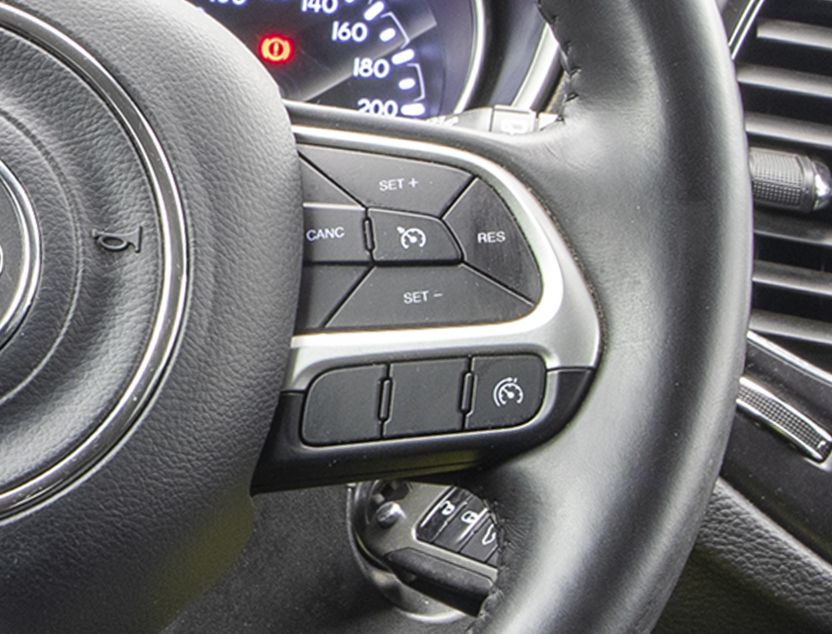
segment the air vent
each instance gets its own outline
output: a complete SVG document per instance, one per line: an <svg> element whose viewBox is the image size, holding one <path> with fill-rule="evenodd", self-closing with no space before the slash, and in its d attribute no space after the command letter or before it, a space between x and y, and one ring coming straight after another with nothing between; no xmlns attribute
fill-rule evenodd
<svg viewBox="0 0 832 634"><path fill-rule="evenodd" d="M746 110L747 130L752 147L778 150L809 159L828 166L832 165L832 0L767 0L738 56L737 71ZM755 214L756 251L752 329L779 341L814 364L829 370L832 356L832 214L829 209L807 213L799 213L759 204Z"/></svg>

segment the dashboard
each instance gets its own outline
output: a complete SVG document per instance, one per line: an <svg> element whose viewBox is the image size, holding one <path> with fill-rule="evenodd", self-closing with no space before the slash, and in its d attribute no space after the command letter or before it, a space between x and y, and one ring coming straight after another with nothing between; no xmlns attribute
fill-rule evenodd
<svg viewBox="0 0 832 634"><path fill-rule="evenodd" d="M532 0L504 3L487 0L191 0L194 4L226 26L256 55L273 76L286 99L352 109L375 115L420 119L454 114L478 105L503 104L533 109L548 92L557 74L557 49Z"/></svg>

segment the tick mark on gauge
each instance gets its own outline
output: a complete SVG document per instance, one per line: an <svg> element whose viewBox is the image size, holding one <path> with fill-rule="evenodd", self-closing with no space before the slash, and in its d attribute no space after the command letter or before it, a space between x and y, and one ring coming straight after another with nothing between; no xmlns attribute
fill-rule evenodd
<svg viewBox="0 0 832 634"><path fill-rule="evenodd" d="M415 88L417 84L416 80L413 78L404 78L399 83L399 89L403 91L407 91L411 90Z"/></svg>
<svg viewBox="0 0 832 634"><path fill-rule="evenodd" d="M386 28L380 33L379 38L383 42L389 42L396 37L396 30L393 28Z"/></svg>
<svg viewBox="0 0 832 634"><path fill-rule="evenodd" d="M364 15L364 19L369 22L374 20L385 10L385 5L383 1L378 1L373 4L365 11Z"/></svg>
<svg viewBox="0 0 832 634"><path fill-rule="evenodd" d="M404 105L401 109L401 113L405 116L412 117L418 117L426 115L426 108L424 104L420 103L412 103Z"/></svg>
<svg viewBox="0 0 832 634"><path fill-rule="evenodd" d="M392 60L393 64L397 65L401 65L407 63L411 61L415 58L415 54L413 49L406 49L399 52L392 56Z"/></svg>

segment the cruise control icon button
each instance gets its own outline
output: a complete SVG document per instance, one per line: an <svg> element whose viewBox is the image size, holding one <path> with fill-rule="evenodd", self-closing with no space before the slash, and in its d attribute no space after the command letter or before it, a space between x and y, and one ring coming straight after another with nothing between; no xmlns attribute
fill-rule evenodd
<svg viewBox="0 0 832 634"><path fill-rule="evenodd" d="M449 231L441 221L425 215L379 210L370 210L369 214L373 230L373 240L374 244L373 259L380 264L421 263L458 263L461 259L461 253Z"/></svg>
<svg viewBox="0 0 832 634"><path fill-rule="evenodd" d="M545 390L546 372L543 362L537 356L523 356L507 357L485 357L475 358L472 364L472 372L474 376L474 391L471 410L466 421L466 430L476 430L516 426L530 421L541 408Z"/></svg>

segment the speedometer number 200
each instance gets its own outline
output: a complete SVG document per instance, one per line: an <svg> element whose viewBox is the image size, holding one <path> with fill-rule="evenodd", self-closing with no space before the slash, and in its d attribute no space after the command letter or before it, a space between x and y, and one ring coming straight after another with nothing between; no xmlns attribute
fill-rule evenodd
<svg viewBox="0 0 832 634"><path fill-rule="evenodd" d="M358 108L360 112L383 116L393 117L399 115L399 104L393 100L387 100L363 98L358 100Z"/></svg>

